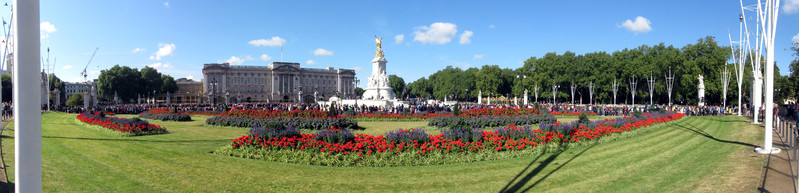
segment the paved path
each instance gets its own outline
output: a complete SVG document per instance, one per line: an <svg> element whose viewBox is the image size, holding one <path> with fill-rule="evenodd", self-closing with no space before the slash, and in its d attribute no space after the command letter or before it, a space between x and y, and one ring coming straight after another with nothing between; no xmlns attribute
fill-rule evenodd
<svg viewBox="0 0 799 193"><path fill-rule="evenodd" d="M761 183L758 187L758 192L778 192L783 193L796 192L796 184L797 168L796 155L794 149L788 149L787 140L777 134L777 132L773 132L773 146L780 148L782 152L770 155L764 155L763 158L762 177ZM793 160L789 160L789 156L794 159Z"/></svg>

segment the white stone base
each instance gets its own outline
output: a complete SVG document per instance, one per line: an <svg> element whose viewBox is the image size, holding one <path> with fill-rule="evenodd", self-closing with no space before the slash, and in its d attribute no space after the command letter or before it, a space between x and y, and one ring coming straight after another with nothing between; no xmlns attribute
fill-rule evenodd
<svg viewBox="0 0 799 193"><path fill-rule="evenodd" d="M755 147L755 152L762 154L777 154L781 152L781 149L773 147L771 150L767 150L762 147L757 147L756 149Z"/></svg>
<svg viewBox="0 0 799 193"><path fill-rule="evenodd" d="M377 88L367 88L363 94L363 98L369 100L391 100L395 98L396 96L391 87L379 87Z"/></svg>

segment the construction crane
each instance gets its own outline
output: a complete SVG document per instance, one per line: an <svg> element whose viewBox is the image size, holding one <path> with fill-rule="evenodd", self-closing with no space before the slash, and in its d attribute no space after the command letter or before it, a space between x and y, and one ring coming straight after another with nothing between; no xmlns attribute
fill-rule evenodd
<svg viewBox="0 0 799 193"><path fill-rule="evenodd" d="M99 49L99 47L97 47L94 52L90 58L90 59L85 67L81 73L81 76L83 76L85 81L87 74L87 69L92 60L96 53Z"/></svg>

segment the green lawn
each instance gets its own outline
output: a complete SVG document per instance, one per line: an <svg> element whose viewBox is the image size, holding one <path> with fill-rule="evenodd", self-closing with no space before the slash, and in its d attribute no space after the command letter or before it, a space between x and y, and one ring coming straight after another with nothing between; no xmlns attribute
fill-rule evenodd
<svg viewBox="0 0 799 193"><path fill-rule="evenodd" d="M584 148L572 149L561 153L519 158L461 164L409 167L371 168L313 166L259 161L209 154L214 150L245 134L248 129L203 126L204 119L187 122L152 122L166 127L171 133L163 135L122 137L77 125L74 121L75 114L45 113L43 117L43 191L50 192L275 192L291 191L314 192L341 192L346 191L367 192L403 191L426 192L488 192L525 190L537 192L682 192L687 191L708 192L755 192L759 180L761 155L752 152L753 145L762 142L762 130L739 117L688 117L642 135ZM395 122L363 122L364 133L381 134L396 127L411 128L424 126L424 122L399 123ZM10 149L9 138L4 136L3 149ZM5 151L7 160L13 160L13 154Z"/></svg>

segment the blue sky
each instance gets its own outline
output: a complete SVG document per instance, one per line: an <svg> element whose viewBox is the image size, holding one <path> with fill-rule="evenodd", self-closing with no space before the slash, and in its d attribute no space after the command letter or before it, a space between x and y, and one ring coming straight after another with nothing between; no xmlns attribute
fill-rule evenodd
<svg viewBox="0 0 799 193"><path fill-rule="evenodd" d="M205 1L86 0L72 1L41 0L42 54L46 57L46 47L50 48L51 61L57 58L55 73L64 80L73 81L81 80L80 74L96 46L100 49L89 67L89 78L97 77L100 69L107 69L116 64L140 68L149 65L177 78L192 77L199 81L203 64L229 61L244 65L262 65L281 60L281 46L283 50L283 62L300 62L303 67L320 68L329 67L355 69L363 87L370 72L375 49L373 35L382 36L388 73L399 75L409 82L449 66L465 68L489 64L509 68L519 68L523 60L533 56L541 57L546 53L572 51L580 54L597 51L611 52L644 44L653 45L661 42L680 47L709 35L714 36L721 45L729 45L727 31L731 30L737 40L739 1L504 1L500 3L480 1ZM793 58L788 50L792 40L799 41L799 0L782 0L776 43L776 60L783 74L788 71L787 65ZM0 12L7 21L10 16L8 9ZM743 3L749 6L757 1L748 0Z"/></svg>

